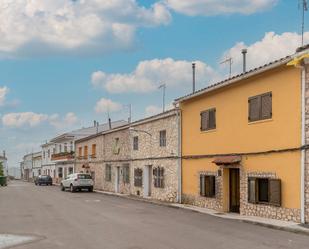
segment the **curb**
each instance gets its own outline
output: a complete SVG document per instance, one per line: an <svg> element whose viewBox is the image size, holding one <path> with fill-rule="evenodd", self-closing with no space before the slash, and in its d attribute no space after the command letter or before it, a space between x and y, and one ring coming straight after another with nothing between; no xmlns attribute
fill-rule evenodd
<svg viewBox="0 0 309 249"><path fill-rule="evenodd" d="M187 207L186 206L174 205L176 203L171 203L161 202L156 200L133 197L129 195L116 194L111 192L107 192L96 190L93 191L96 193L103 194L109 196L117 197L122 198L148 203L160 206L163 206L176 209L180 209L187 210L193 212L211 216L223 219L236 221L260 226L268 228L282 231L291 232L297 234L301 234L309 236L309 229L301 226L300 224L296 225L300 227L290 227L280 226L263 222L256 221L244 219L227 218L223 216L216 215L209 213L202 212L198 210Z"/></svg>

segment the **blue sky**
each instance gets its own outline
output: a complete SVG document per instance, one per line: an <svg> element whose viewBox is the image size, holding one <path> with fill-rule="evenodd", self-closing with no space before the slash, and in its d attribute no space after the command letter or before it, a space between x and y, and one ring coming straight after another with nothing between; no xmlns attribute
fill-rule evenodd
<svg viewBox="0 0 309 249"><path fill-rule="evenodd" d="M128 115L125 105L132 104L133 120L161 111L161 92L156 87L161 83L167 83L167 97L166 101L169 106L174 99L189 92L191 88L191 61L197 61L197 87L200 88L227 76L227 67L218 64L222 59L232 56L233 62L233 74L239 72L241 65L240 49L244 47L248 48L248 64L252 67L292 53L300 43L300 12L296 1L286 0L242 0L222 1L198 0L174 0L152 1L115 0L107 7L105 1L73 1L48 0L43 3L30 3L9 4L9 0L4 0L0 5L0 33L4 40L0 42L0 150L7 149L11 166L16 166L24 153L39 150L39 144L57 134L83 126L90 126L95 119L102 123L107 120L107 109L113 119L126 119ZM309 43L309 33L305 32L305 40ZM309 23L307 12L305 21Z"/></svg>

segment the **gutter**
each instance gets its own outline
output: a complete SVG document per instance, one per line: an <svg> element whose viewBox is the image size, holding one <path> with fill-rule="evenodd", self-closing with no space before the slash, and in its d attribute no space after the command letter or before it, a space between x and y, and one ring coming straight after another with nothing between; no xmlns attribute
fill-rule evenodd
<svg viewBox="0 0 309 249"><path fill-rule="evenodd" d="M306 109L305 102L306 94L305 96L306 74L306 70L304 66L302 66L301 69L301 120L301 145L304 146L306 142L306 132L305 128L306 118ZM301 150L301 224L305 224L306 221L305 216L305 168L306 150Z"/></svg>

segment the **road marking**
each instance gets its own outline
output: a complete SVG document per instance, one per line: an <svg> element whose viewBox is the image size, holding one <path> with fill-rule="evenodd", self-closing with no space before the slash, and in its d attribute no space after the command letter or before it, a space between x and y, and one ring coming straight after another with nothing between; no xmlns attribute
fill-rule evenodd
<svg viewBox="0 0 309 249"><path fill-rule="evenodd" d="M85 202L101 202L101 200L97 200L99 199L95 200L85 200Z"/></svg>
<svg viewBox="0 0 309 249"><path fill-rule="evenodd" d="M31 236L11 235L13 234L0 234L0 249L2 249L14 246L20 245L26 243L31 242L35 240L36 240L36 238Z"/></svg>

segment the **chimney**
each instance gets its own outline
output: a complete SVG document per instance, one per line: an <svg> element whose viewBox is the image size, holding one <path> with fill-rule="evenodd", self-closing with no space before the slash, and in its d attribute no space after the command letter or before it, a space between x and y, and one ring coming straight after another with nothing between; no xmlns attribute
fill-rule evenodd
<svg viewBox="0 0 309 249"><path fill-rule="evenodd" d="M192 72L193 76L192 74L193 78L193 83L192 81L193 85L193 93L195 93L195 68L196 64L194 63L192 63Z"/></svg>
<svg viewBox="0 0 309 249"><path fill-rule="evenodd" d="M108 118L109 128L110 129L112 129L111 118Z"/></svg>
<svg viewBox="0 0 309 249"><path fill-rule="evenodd" d="M3 150L3 155L4 159L6 156L6 152L7 151Z"/></svg>
<svg viewBox="0 0 309 249"><path fill-rule="evenodd" d="M97 124L96 120L92 121L94 122L94 127L98 126L97 125Z"/></svg>
<svg viewBox="0 0 309 249"><path fill-rule="evenodd" d="M246 71L246 59L247 49L242 49L243 59L243 73L247 72Z"/></svg>

